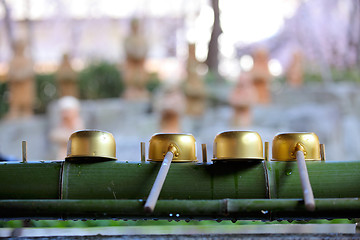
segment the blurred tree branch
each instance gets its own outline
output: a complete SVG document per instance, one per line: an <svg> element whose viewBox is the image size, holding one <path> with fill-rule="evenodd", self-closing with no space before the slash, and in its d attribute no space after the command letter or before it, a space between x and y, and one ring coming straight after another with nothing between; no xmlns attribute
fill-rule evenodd
<svg viewBox="0 0 360 240"><path fill-rule="evenodd" d="M360 63L360 12L360 2L358 1L354 1L352 2L353 6L351 10L348 29L348 46L350 51L355 51L356 63L358 66Z"/></svg>

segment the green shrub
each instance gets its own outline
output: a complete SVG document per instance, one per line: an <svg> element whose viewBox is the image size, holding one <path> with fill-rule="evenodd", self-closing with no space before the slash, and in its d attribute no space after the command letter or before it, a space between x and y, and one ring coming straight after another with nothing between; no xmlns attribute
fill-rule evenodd
<svg viewBox="0 0 360 240"><path fill-rule="evenodd" d="M44 113L46 110L48 104L57 97L55 81L55 74L49 74L43 75L38 73L35 77L35 81L36 99L34 109L36 113ZM9 98L8 85L5 81L5 83L0 83L0 118L5 116L9 109Z"/></svg>
<svg viewBox="0 0 360 240"><path fill-rule="evenodd" d="M157 74L158 73L151 73L149 76L149 78L147 82L146 87L150 93L152 93L158 89L158 88L161 84L161 83Z"/></svg>
<svg viewBox="0 0 360 240"><path fill-rule="evenodd" d="M352 68L343 69L334 67L330 67L330 73L331 77L334 82L351 82L360 83L360 73L358 69ZM314 82L318 83L320 82L324 82L323 77L321 73L319 68L317 68L316 71L312 70L312 71L308 70L304 72L304 79L305 83L310 83Z"/></svg>
<svg viewBox="0 0 360 240"><path fill-rule="evenodd" d="M360 81L360 74L359 70L354 68L342 69L334 68L334 66L331 70L332 77L335 82L342 82L344 81L355 82L359 83Z"/></svg>
<svg viewBox="0 0 360 240"><path fill-rule="evenodd" d="M35 76L36 82L36 90L37 96L35 108L35 112L38 113L45 113L47 108L47 105L52 101L56 99L57 97L56 79L55 74L39 74Z"/></svg>
<svg viewBox="0 0 360 240"><path fill-rule="evenodd" d="M124 90L124 86L121 74L120 73L115 64L108 63L103 61L99 62L95 62L91 64L82 71L80 73L78 76L79 84L80 98L87 99L112 98L120 96Z"/></svg>
<svg viewBox="0 0 360 240"><path fill-rule="evenodd" d="M96 99L118 97L120 96L124 89L122 78L120 73L115 65L103 61L101 62L97 62L90 65L78 74L78 84L80 96L81 99ZM56 73L50 74L36 74L35 78L36 98L36 102L34 107L35 113L45 113L48 105L52 101L58 98L56 80ZM4 116L8 111L9 107L8 98L8 87L6 82L4 83L0 83L0 118ZM154 80L148 85L151 90L157 87L158 83Z"/></svg>
<svg viewBox="0 0 360 240"><path fill-rule="evenodd" d="M8 87L6 82L4 83L0 83L0 118L4 116L7 112L9 108L8 99Z"/></svg>
<svg viewBox="0 0 360 240"><path fill-rule="evenodd" d="M204 78L205 84L214 84L219 82L219 80L217 76L214 72L209 70L205 76Z"/></svg>

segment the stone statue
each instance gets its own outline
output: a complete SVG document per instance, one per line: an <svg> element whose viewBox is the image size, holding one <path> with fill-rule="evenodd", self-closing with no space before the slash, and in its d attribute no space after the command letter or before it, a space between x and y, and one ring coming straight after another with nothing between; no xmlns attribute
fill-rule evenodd
<svg viewBox="0 0 360 240"><path fill-rule="evenodd" d="M70 58L68 54L64 54L62 60L62 61L57 72L57 82L59 97L68 96L78 97L77 76L76 72L73 69L71 65Z"/></svg>
<svg viewBox="0 0 360 240"><path fill-rule="evenodd" d="M160 132L167 133L177 133L181 132L181 117L185 110L185 99L184 95L178 86L172 84L167 86L166 85L164 91L158 98L156 102L156 106L155 106L160 113L161 118L160 121Z"/></svg>
<svg viewBox="0 0 360 240"><path fill-rule="evenodd" d="M124 44L126 55L126 60L124 72L124 78L126 87L124 95L125 98L133 100L140 99L148 99L149 94L146 88L147 77L148 79L147 73L145 69L145 62L148 50L148 47L146 39L140 31L139 20L133 19L131 23L131 31L129 35L125 40Z"/></svg>
<svg viewBox="0 0 360 240"><path fill-rule="evenodd" d="M289 85L290 86L294 88L298 88L302 86L303 84L303 56L301 52L299 51L295 51L293 54L292 59L287 72L287 82Z"/></svg>
<svg viewBox="0 0 360 240"><path fill-rule="evenodd" d="M9 64L9 70L8 75L10 96L9 97L10 109L8 114L8 118L27 117L33 115L33 109L35 101L35 76L33 64L33 61L25 55L25 51L26 47L25 43L21 41L17 41L14 46L14 55L12 59Z"/></svg>
<svg viewBox="0 0 360 240"><path fill-rule="evenodd" d="M252 82L252 78L251 74L247 73L242 73L235 87L230 95L229 102L233 109L233 113L232 124L233 126L242 127L246 127L251 126L252 122L252 118L251 107L256 103L257 99L257 93L255 88Z"/></svg>
<svg viewBox="0 0 360 240"><path fill-rule="evenodd" d="M65 96L58 100L58 106L60 114L60 121L58 125L51 131L50 135L50 139L56 144L58 149L57 154L57 159L59 160L65 158L67 154L67 143L71 134L75 131L83 129L84 127L83 121L80 115L80 103L75 97L69 96Z"/></svg>
<svg viewBox="0 0 360 240"><path fill-rule="evenodd" d="M269 86L271 78L271 76L268 65L269 60L268 57L268 53L266 49L261 49L256 50L253 55L254 63L252 70L250 71L252 75L253 81L253 83L256 89L258 98L258 103L264 104L268 104L271 102L271 98Z"/></svg>
<svg viewBox="0 0 360 240"><path fill-rule="evenodd" d="M186 112L188 115L197 117L203 115L206 107L206 95L207 95L204 83L202 79L197 72L197 69L200 64L197 60L195 54L195 44L189 44L189 51L187 65L187 79L185 83L185 89L184 89L186 97L187 104L186 105L187 107Z"/></svg>

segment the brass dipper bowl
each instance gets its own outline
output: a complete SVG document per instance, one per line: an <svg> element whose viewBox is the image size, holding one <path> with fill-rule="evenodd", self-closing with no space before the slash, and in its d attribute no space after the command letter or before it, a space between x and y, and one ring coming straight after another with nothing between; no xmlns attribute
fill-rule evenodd
<svg viewBox="0 0 360 240"><path fill-rule="evenodd" d="M320 151L320 145L318 136L314 133L282 133L275 136L273 140L272 149L272 161L296 161L296 156L295 152L298 150L302 150L304 154L306 160L321 160Z"/></svg>
<svg viewBox="0 0 360 240"><path fill-rule="evenodd" d="M149 142L149 157L148 161L163 161L166 154L169 150L169 146L172 146L174 149L174 156L172 162L190 162L197 161L196 153L196 149L195 138L190 134L170 134L160 133L152 136L151 140Z"/></svg>
<svg viewBox="0 0 360 240"><path fill-rule="evenodd" d="M258 161L264 160L263 153L263 145L262 140L260 136L257 132L251 131L225 131L216 135L214 140L213 151L213 161L239 161L260 160Z"/></svg>
<svg viewBox="0 0 360 240"><path fill-rule="evenodd" d="M76 160L80 158L102 158L116 160L116 144L113 135L110 133L105 131L86 129L87 130L82 130L74 132L70 137L67 146L67 155L66 160Z"/></svg>

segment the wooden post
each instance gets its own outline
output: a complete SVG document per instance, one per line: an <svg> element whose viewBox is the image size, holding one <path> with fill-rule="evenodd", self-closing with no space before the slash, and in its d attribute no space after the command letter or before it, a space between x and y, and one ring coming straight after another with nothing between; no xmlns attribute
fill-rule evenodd
<svg viewBox="0 0 360 240"><path fill-rule="evenodd" d="M22 161L23 163L27 163L27 143L26 141L22 141Z"/></svg>
<svg viewBox="0 0 360 240"><path fill-rule="evenodd" d="M325 148L325 144L320 144L320 149L321 161L325 161L326 159Z"/></svg>
<svg viewBox="0 0 360 240"><path fill-rule="evenodd" d="M202 155L203 163L207 163L207 148L206 144L202 144Z"/></svg>
<svg viewBox="0 0 360 240"><path fill-rule="evenodd" d="M141 148L141 162L144 163L145 163L145 142L141 142L140 146Z"/></svg>
<svg viewBox="0 0 360 240"><path fill-rule="evenodd" d="M269 142L265 142L265 161L269 161Z"/></svg>

